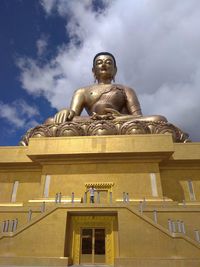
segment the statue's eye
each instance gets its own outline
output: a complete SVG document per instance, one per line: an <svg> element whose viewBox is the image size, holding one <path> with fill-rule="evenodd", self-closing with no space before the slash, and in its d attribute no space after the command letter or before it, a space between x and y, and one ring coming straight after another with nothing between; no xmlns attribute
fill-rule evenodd
<svg viewBox="0 0 200 267"><path fill-rule="evenodd" d="M106 63L110 65L112 64L112 61L111 60L107 60Z"/></svg>
<svg viewBox="0 0 200 267"><path fill-rule="evenodd" d="M98 65L102 64L102 60L97 60L96 63L96 65Z"/></svg>

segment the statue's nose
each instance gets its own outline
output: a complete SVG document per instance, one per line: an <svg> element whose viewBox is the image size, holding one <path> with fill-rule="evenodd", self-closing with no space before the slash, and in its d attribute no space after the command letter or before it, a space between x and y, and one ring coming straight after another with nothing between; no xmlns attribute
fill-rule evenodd
<svg viewBox="0 0 200 267"><path fill-rule="evenodd" d="M102 64L101 69L107 69L107 68L106 64Z"/></svg>

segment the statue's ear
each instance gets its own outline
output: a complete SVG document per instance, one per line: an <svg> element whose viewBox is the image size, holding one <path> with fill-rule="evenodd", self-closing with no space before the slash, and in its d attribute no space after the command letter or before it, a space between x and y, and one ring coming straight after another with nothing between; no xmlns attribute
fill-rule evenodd
<svg viewBox="0 0 200 267"><path fill-rule="evenodd" d="M96 76L95 72L95 68L93 66L92 71L94 76Z"/></svg>
<svg viewBox="0 0 200 267"><path fill-rule="evenodd" d="M92 70L94 77L94 83L96 83L96 79L95 68L93 66Z"/></svg>
<svg viewBox="0 0 200 267"><path fill-rule="evenodd" d="M116 75L117 71L117 65L114 70L114 77Z"/></svg>

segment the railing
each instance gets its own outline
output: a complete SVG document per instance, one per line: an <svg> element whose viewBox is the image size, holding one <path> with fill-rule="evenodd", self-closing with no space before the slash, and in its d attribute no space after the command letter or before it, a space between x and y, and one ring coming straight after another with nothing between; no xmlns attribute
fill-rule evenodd
<svg viewBox="0 0 200 267"><path fill-rule="evenodd" d="M187 236L200 244L200 229L194 228L185 223L183 219L179 218L180 219L170 217L166 221L160 220L161 216L158 209L155 208L151 205L153 204L149 205L145 198L137 203L132 204L129 197L129 193L123 191L122 196L122 204L129 206L134 210L139 212L140 216L145 215L153 220L154 224L159 225L163 227L172 234L179 234ZM31 223L33 219L37 221L38 216L44 215L48 213L52 209L52 205L48 207L48 202L42 201L37 209L33 211L30 207L27 211L27 217L26 221L22 221L20 222L18 218L12 219L7 219L1 222L1 236L7 235L7 233L13 233L17 231L19 227L22 228ZM73 191L71 194L71 198L66 202L66 199L63 199L62 193L60 192L55 194L54 205L60 204L64 205L67 203L74 204L75 202L75 195ZM101 192L97 192L96 204L101 204L100 193ZM85 192L82 201L83 205L87 203L87 192ZM113 192L109 192L109 204L113 204L112 193ZM166 201L163 197L163 203L159 206L166 207ZM148 216L149 210L148 208L152 209L151 216ZM183 207L187 206L185 200L183 203ZM180 207L178 204L176 208ZM148 210L148 214L146 211Z"/></svg>

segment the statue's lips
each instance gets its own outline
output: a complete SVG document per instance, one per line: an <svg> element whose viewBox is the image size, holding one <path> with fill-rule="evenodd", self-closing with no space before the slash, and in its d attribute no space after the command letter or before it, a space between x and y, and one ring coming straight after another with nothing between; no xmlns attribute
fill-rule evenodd
<svg viewBox="0 0 200 267"><path fill-rule="evenodd" d="M109 70L104 68L99 70L102 72L107 72Z"/></svg>

